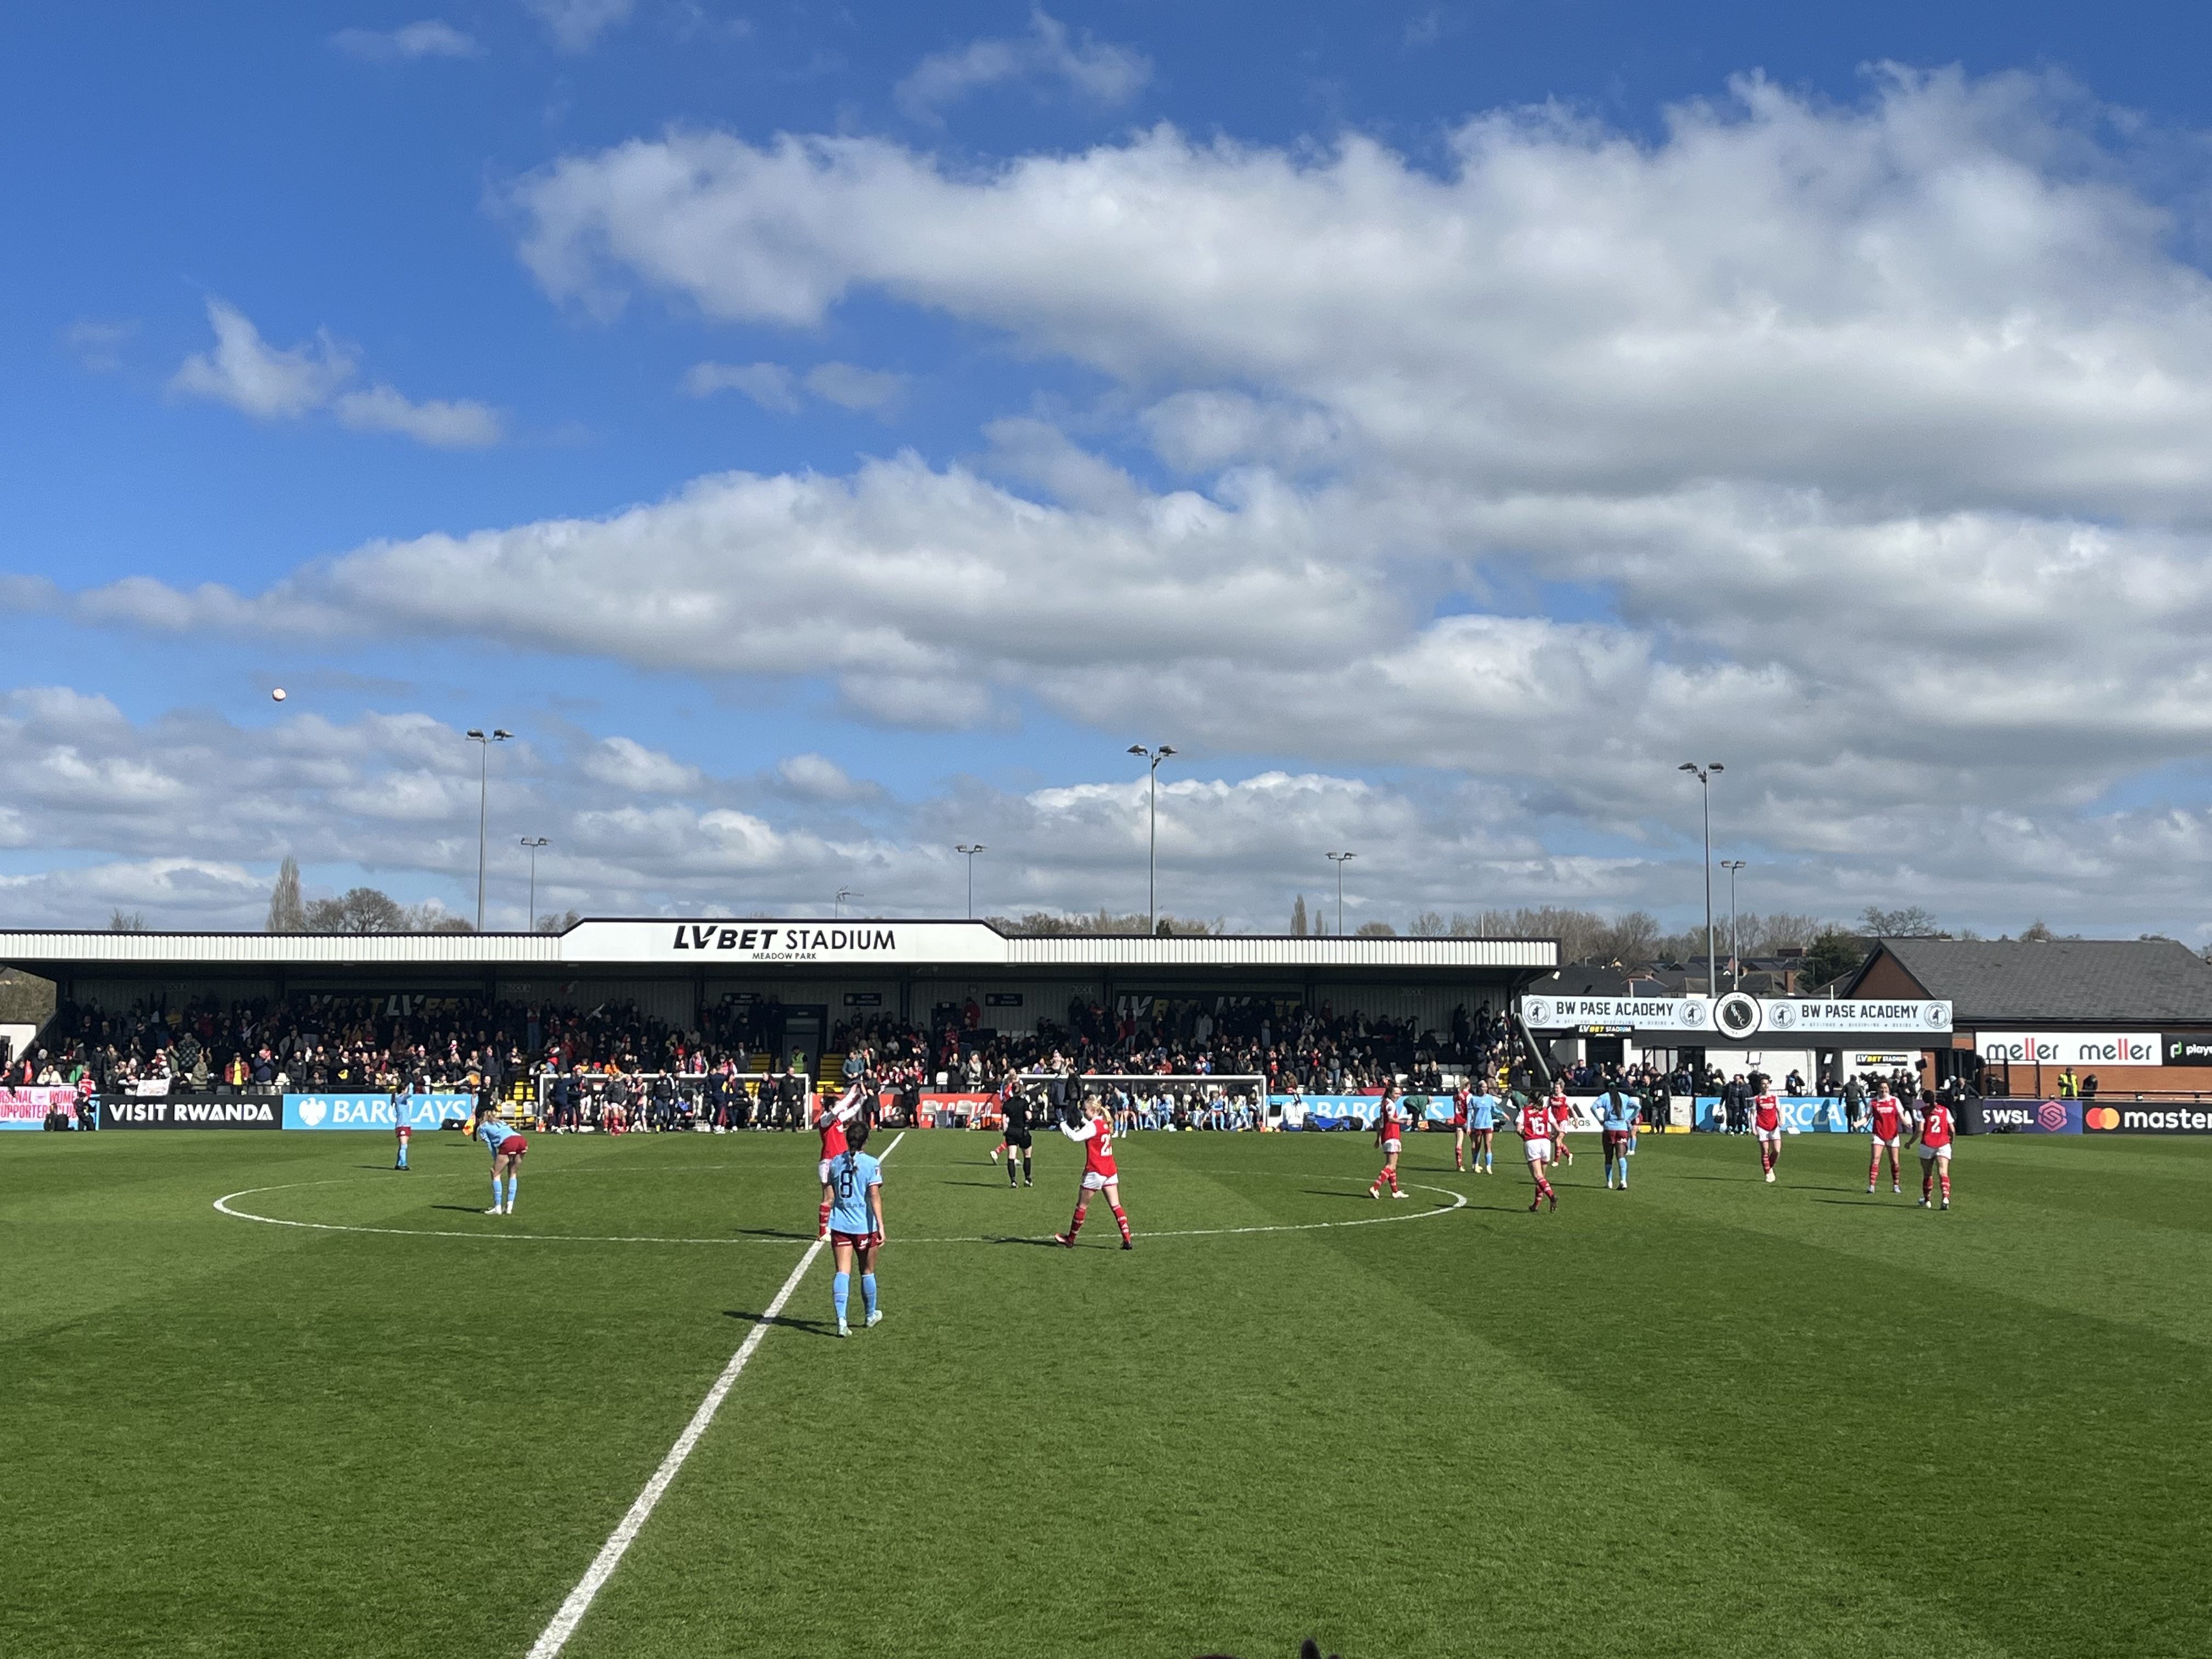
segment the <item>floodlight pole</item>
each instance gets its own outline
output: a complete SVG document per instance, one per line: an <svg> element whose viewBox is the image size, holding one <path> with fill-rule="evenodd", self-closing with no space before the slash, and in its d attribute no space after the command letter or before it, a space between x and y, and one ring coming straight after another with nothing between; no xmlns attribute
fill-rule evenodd
<svg viewBox="0 0 2212 1659"><path fill-rule="evenodd" d="M1732 972L1732 989L1741 989L1741 969L1740 945L1737 925L1735 881L1736 872L1747 866L1745 860L1722 860L1722 866L1729 872L1729 904Z"/></svg>
<svg viewBox="0 0 2212 1659"><path fill-rule="evenodd" d="M537 927L537 915L535 909L535 861L538 850L549 844L548 838L541 836L535 838L520 838L520 844L529 851L529 889L530 901L528 926L533 933Z"/></svg>
<svg viewBox="0 0 2212 1659"><path fill-rule="evenodd" d="M1717 954L1714 921L1710 804L1710 777L1726 769L1722 763L1709 763L1702 766L1685 762L1677 769L1694 774L1703 787L1704 821L1704 847L1706 928L1708 938L1708 996L1717 996Z"/></svg>
<svg viewBox="0 0 2212 1659"><path fill-rule="evenodd" d="M1148 933L1157 935L1157 771L1161 761L1178 752L1164 744L1151 750L1141 744L1132 744L1126 752L1149 759L1150 766L1150 828L1148 840Z"/></svg>
<svg viewBox="0 0 2212 1659"><path fill-rule="evenodd" d="M836 891L833 902L833 919L842 919L842 905L847 899L865 896L864 893L842 887Z"/></svg>
<svg viewBox="0 0 2212 1659"><path fill-rule="evenodd" d="M467 740L477 742L483 747L480 770L479 870L477 887L476 927L478 933L483 932L484 919L486 853L486 837L488 821L488 766L489 748L494 743L510 739L514 734L505 729L495 728L489 736L481 729L469 729L465 734Z"/></svg>
<svg viewBox="0 0 2212 1659"><path fill-rule="evenodd" d="M1335 866L1337 877L1336 923L1335 933L1340 938L1343 935L1343 880L1345 863L1358 855L1356 852L1332 852L1324 854Z"/></svg>
<svg viewBox="0 0 2212 1659"><path fill-rule="evenodd" d="M988 849L984 843L963 844L956 847L956 851L967 856L967 918L974 920L974 908L973 888L975 856Z"/></svg>

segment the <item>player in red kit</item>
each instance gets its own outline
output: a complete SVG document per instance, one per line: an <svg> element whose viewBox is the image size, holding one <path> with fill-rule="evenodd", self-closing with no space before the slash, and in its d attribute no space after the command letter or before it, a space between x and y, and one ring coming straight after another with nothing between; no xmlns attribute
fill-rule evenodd
<svg viewBox="0 0 2212 1659"><path fill-rule="evenodd" d="M1407 1124L1403 1100L1395 1084L1387 1088L1379 1109L1376 1139L1385 1155L1382 1167L1370 1188L1370 1199L1380 1199L1382 1186L1387 1182L1395 1199L1405 1199L1407 1195L1398 1183L1397 1166Z"/></svg>
<svg viewBox="0 0 2212 1659"><path fill-rule="evenodd" d="M817 1166L817 1178L821 1184L817 1237L828 1237L832 1205L831 1164L848 1151L847 1124L860 1113L866 1096L866 1085L857 1084L848 1089L835 1107L824 1103L814 1115L811 1125L821 1135L821 1156Z"/></svg>
<svg viewBox="0 0 2212 1659"><path fill-rule="evenodd" d="M1770 1091L1755 1097L1753 1103L1753 1122L1765 1182L1774 1183L1783 1133L1779 1098Z"/></svg>
<svg viewBox="0 0 2212 1659"><path fill-rule="evenodd" d="M1869 1106L1872 1146L1868 1194L1875 1194L1886 1149L1888 1153L1893 1193L1901 1193L1901 1149L1904 1132L1903 1109L1886 1084L1881 1085Z"/></svg>
<svg viewBox="0 0 2212 1659"><path fill-rule="evenodd" d="M1470 1128L1469 1114L1471 1091L1464 1085L1454 1092L1452 1123L1455 1135L1455 1170L1463 1171L1467 1169L1465 1157Z"/></svg>
<svg viewBox="0 0 2212 1659"><path fill-rule="evenodd" d="M1062 1122L1062 1134L1085 1146L1085 1165L1071 1224L1066 1232L1054 1235L1054 1242L1072 1249L1085 1221L1091 1193L1103 1192L1121 1232L1122 1249L1134 1249L1130 1226L1119 1197L1118 1170L1112 1150L1112 1123L1103 1100L1090 1102L1091 1118L1079 1129L1073 1125L1076 1109L1069 1109L1069 1121Z"/></svg>
<svg viewBox="0 0 2212 1659"><path fill-rule="evenodd" d="M1942 1210L1949 1209L1951 1182L1949 1170L1955 1130L1951 1108L1937 1100L1931 1091L1923 1091L1918 1143L1923 1176L1922 1207L1929 1207L1932 1188L1940 1182Z"/></svg>
<svg viewBox="0 0 2212 1659"><path fill-rule="evenodd" d="M1572 1167L1573 1153L1565 1133L1572 1120L1571 1105L1563 1086L1556 1085L1546 1104L1552 1122L1553 1146L1552 1162L1567 1167Z"/></svg>
<svg viewBox="0 0 2212 1659"><path fill-rule="evenodd" d="M1549 1102L1528 1102L1522 1104L1516 1126L1524 1142L1524 1151L1536 1192L1528 1210L1534 1213L1547 1200L1552 1209L1556 1210L1557 1194L1546 1176L1546 1166L1553 1157L1553 1117Z"/></svg>

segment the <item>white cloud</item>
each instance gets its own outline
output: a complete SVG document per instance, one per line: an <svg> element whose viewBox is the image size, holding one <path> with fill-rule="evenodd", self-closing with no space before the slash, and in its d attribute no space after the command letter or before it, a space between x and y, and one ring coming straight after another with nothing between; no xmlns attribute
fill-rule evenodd
<svg viewBox="0 0 2212 1659"><path fill-rule="evenodd" d="M908 386L905 375L835 362L819 364L802 377L785 366L763 362L741 366L702 362L687 371L683 385L693 397L705 397L724 389L739 390L764 409L781 413L797 413L803 405L800 390L848 410L883 412L896 404Z"/></svg>
<svg viewBox="0 0 2212 1659"><path fill-rule="evenodd" d="M590 51L604 31L626 21L635 9L635 0L523 0L524 8L546 26L561 50L576 54Z"/></svg>
<svg viewBox="0 0 2212 1659"><path fill-rule="evenodd" d="M894 373L871 370L842 362L830 362L817 366L809 373L805 384L817 397L847 409L857 410L884 410L896 403L904 393L906 377Z"/></svg>
<svg viewBox="0 0 2212 1659"><path fill-rule="evenodd" d="M1089 101L1109 106L1127 101L1150 81L1152 68L1148 58L1132 49L1095 41L1085 30L1079 40L1072 40L1066 26L1040 9L1033 9L1026 37L978 39L959 51L927 56L894 90L895 101L910 116L928 120L980 88L1008 82L1050 83L1062 86Z"/></svg>
<svg viewBox="0 0 2212 1659"><path fill-rule="evenodd" d="M497 443L501 436L501 423L495 411L473 400L410 400L387 385L379 384L365 391L350 392L337 398L332 406L340 422L354 430L396 433L436 447L480 447Z"/></svg>
<svg viewBox="0 0 2212 1659"><path fill-rule="evenodd" d="M331 44L349 54L371 61L389 62L437 58L465 58L482 55L483 46L471 36L441 20L428 18L383 32L351 27L339 31L331 37Z"/></svg>
<svg viewBox="0 0 2212 1659"><path fill-rule="evenodd" d="M685 390L693 397L705 397L725 389L739 390L764 409L781 413L796 413L802 405L796 387L796 376L786 367L764 362L741 366L702 362L688 371L684 382Z"/></svg>
<svg viewBox="0 0 2212 1659"><path fill-rule="evenodd" d="M638 794L685 795L696 794L705 784L704 775L696 767L678 761L665 753L650 749L629 738L617 736L606 738L586 754L580 767L586 776L609 787Z"/></svg>
<svg viewBox="0 0 2212 1659"><path fill-rule="evenodd" d="M188 356L171 380L173 390L217 400L259 418L293 418L325 405L355 370L355 359L323 332L314 343L280 351L268 346L251 320L221 299L207 301L208 319L217 337L214 351Z"/></svg>
<svg viewBox="0 0 2212 1659"><path fill-rule="evenodd" d="M815 801L840 804L883 799L884 791L873 783L852 778L838 763L819 754L809 753L783 758L777 765L775 776L795 795Z"/></svg>
<svg viewBox="0 0 2212 1659"><path fill-rule="evenodd" d="M501 435L501 418L491 408L472 400L411 400L382 382L364 390L341 391L356 373L357 358L323 331L313 343L280 351L269 346L250 319L220 299L210 299L206 309L217 338L214 351L189 356L169 383L173 392L212 398L262 419L297 419L316 410L331 410L345 427L360 431L398 433L438 447L472 447L495 444Z"/></svg>

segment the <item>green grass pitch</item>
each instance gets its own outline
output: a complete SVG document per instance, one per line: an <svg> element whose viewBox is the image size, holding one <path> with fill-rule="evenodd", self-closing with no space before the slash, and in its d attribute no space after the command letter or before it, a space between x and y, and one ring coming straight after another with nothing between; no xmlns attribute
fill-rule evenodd
<svg viewBox="0 0 2212 1659"><path fill-rule="evenodd" d="M1351 1659L1436 1655L2196 1655L2212 1650L2207 1345L2212 1339L2212 1144L1988 1137L1964 1143L1951 1213L1866 1192L1862 1139L1793 1138L1771 1188L1747 1139L1646 1136L1628 1194L1604 1192L1594 1146L1562 1177L1559 1213L1534 1217L1510 1136L1493 1178L1454 1175L1448 1135L1410 1142L1407 1202L1367 1200L1376 1155L1364 1135L1135 1135L1119 1145L1139 1250L1123 1255L1102 1205L1074 1253L1033 1243L1066 1222L1079 1155L1041 1137L1037 1188L1010 1193L980 1133L908 1133L887 1163L884 1325L839 1342L829 1331L829 1261L817 1261L567 1650L572 1656L1234 1656L1287 1659L1307 1633ZM0 1654L44 1656L523 1656L805 1249L815 1209L811 1136L534 1138L514 1218L489 1218L485 1157L452 1137L424 1137L405 1176L370 1135L119 1133L1 1136ZM273 1226L217 1213L213 1199L250 1188L239 1208L344 1231Z"/></svg>

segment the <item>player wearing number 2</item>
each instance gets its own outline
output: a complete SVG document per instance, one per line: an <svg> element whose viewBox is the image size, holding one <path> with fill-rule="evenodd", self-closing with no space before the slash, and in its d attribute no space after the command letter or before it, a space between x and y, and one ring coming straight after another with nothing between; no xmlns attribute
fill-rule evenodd
<svg viewBox="0 0 2212 1659"><path fill-rule="evenodd" d="M1085 1146L1085 1167L1071 1224L1066 1232L1054 1235L1054 1242L1072 1249L1085 1218L1091 1193L1103 1192L1121 1232L1123 1250L1134 1249L1130 1225L1120 1200L1117 1167L1112 1151L1112 1123L1103 1099L1090 1102L1091 1115L1079 1129L1073 1125L1078 1109L1071 1107L1060 1129L1064 1136Z"/></svg>
<svg viewBox="0 0 2212 1659"><path fill-rule="evenodd" d="M831 1164L829 1183L833 1194L830 1220L834 1262L833 1301L840 1338L850 1335L848 1316L851 1279L856 1262L860 1273L866 1325L872 1328L881 1321L874 1261L885 1237L879 1160L864 1152L869 1129L864 1121L846 1132L846 1146Z"/></svg>
<svg viewBox="0 0 2212 1659"><path fill-rule="evenodd" d="M1918 1154L1923 1176L1920 1207L1929 1207L1934 1184L1940 1181L1942 1210L1949 1209L1951 1184L1949 1171L1955 1131L1951 1108L1938 1100L1931 1091L1922 1091L1921 1120L1918 1133Z"/></svg>

